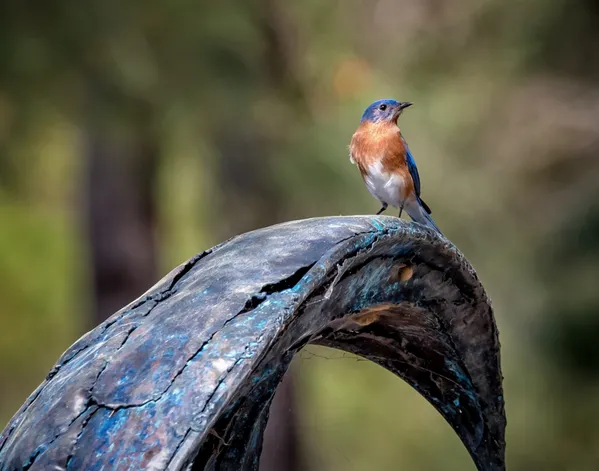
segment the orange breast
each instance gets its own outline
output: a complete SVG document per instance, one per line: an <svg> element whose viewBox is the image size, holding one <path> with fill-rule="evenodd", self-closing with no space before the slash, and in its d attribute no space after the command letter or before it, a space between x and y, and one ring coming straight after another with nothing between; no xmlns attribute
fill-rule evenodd
<svg viewBox="0 0 599 471"><path fill-rule="evenodd" d="M405 182L404 191L404 199L414 193L414 185L406 162L406 149L399 129L395 123L372 123L366 122L361 124L357 131L353 135L350 146L350 151L352 158L358 166L363 176L368 173L368 168L379 162L383 171L401 176Z"/></svg>

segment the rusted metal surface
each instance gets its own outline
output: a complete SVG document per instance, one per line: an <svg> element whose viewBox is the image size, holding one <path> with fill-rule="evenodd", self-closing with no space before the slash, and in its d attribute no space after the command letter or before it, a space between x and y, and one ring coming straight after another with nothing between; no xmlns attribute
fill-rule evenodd
<svg viewBox="0 0 599 471"><path fill-rule="evenodd" d="M0 470L257 470L270 401L294 354L309 342L354 352L379 364L407 381L443 415L466 445L479 470L492 471L504 470L505 421L497 330L489 301L472 267L450 242L420 225L381 216L322 218L291 222L241 235L197 256L172 272L145 294L77 341L60 359L43 384L27 400L0 436Z"/></svg>

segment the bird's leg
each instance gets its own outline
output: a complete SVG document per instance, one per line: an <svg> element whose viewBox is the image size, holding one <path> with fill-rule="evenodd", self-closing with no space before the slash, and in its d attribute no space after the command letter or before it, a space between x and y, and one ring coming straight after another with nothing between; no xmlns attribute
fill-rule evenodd
<svg viewBox="0 0 599 471"><path fill-rule="evenodd" d="M401 204L398 218L401 218L403 210L404 205L402 202L402 206Z"/></svg>
<svg viewBox="0 0 599 471"><path fill-rule="evenodd" d="M375 214L378 215L379 215L387 209L388 205L387 203L383 202L381 209Z"/></svg>

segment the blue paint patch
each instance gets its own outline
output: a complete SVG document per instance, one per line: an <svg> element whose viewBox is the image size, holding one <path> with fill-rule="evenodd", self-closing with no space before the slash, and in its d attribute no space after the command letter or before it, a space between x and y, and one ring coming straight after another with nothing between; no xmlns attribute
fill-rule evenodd
<svg viewBox="0 0 599 471"><path fill-rule="evenodd" d="M378 230L381 231L385 228L384 227L377 218L372 218L371 220L371 224Z"/></svg>
<svg viewBox="0 0 599 471"><path fill-rule="evenodd" d="M458 381L468 389L474 389L470 379L463 371L460 367L456 365L449 359L445 359L444 362L447 368L454 373Z"/></svg>

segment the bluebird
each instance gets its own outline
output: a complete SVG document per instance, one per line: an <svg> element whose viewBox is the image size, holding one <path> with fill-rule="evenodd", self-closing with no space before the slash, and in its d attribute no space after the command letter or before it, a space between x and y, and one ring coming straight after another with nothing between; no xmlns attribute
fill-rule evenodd
<svg viewBox="0 0 599 471"><path fill-rule="evenodd" d="M389 205L399 209L400 218L404 209L412 220L432 228L440 234L441 232L430 216L431 210L420 196L420 180L416 164L398 125L398 119L404 110L413 104L386 99L374 102L365 110L358 128L352 137L350 147L350 161L357 165L369 192L382 203L382 207L376 214L380 214L386 210Z"/></svg>

